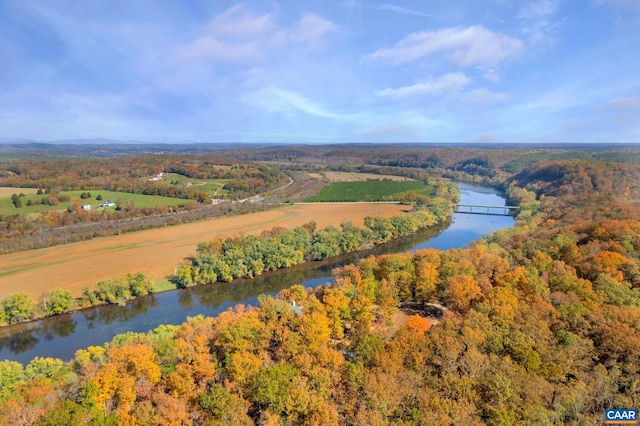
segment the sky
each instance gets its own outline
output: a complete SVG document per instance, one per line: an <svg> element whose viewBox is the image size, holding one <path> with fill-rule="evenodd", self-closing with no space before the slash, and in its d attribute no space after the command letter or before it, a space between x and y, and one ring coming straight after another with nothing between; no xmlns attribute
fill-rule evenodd
<svg viewBox="0 0 640 426"><path fill-rule="evenodd" d="M640 143L640 0L423 0L419 1L307 0L233 2L222 0L111 0L107 1L47 0L0 0L0 138L46 141L99 138L153 142L254 142L327 143L360 142L490 143L511 142L534 143L576 142L605 143Z"/></svg>

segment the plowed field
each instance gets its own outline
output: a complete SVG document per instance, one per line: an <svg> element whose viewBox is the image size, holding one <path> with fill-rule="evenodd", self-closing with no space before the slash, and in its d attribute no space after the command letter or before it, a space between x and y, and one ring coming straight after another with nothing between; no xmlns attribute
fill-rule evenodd
<svg viewBox="0 0 640 426"><path fill-rule="evenodd" d="M275 227L291 228L315 220L320 228L330 225L338 226L342 221L351 220L355 226L363 226L364 216L377 216L390 217L401 213L407 206L391 204L335 204L315 205L292 205L268 211L145 231L25 252L0 255L0 299L17 292L24 291L30 293L36 300L45 291L57 288L70 289L75 296L81 295L83 287L92 287L99 281L122 277L129 273L141 272L150 276L156 281L162 281L173 275L175 266L186 257L194 254L198 243L222 236L257 234Z"/></svg>
<svg viewBox="0 0 640 426"><path fill-rule="evenodd" d="M4 187L0 187L0 198L11 197L12 194L21 194L19 193L28 194L33 194L37 193L37 189L33 188L24 188Z"/></svg>

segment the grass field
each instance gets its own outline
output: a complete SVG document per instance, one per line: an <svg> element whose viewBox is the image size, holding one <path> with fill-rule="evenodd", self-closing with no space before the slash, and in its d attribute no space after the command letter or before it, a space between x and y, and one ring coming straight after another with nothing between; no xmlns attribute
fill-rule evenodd
<svg viewBox="0 0 640 426"><path fill-rule="evenodd" d="M406 177L393 175L387 175L368 173L346 172L341 172L327 171L322 173L307 173L312 177L319 179L325 178L331 182L352 182L357 181L378 180L409 181L413 180Z"/></svg>
<svg viewBox="0 0 640 426"><path fill-rule="evenodd" d="M276 227L292 228L314 220L320 228L330 225L339 226L343 221L350 220L355 226L363 226L365 215L389 217L402 213L408 207L394 204L316 205L303 205L297 204L262 212L223 218L102 238L66 245L2 255L0 265L0 300L8 295L21 291L29 292L36 301L43 292L57 288L68 289L75 296L80 296L84 287L92 287L100 281L124 277L128 273L141 272L153 278L156 283L160 283L173 275L175 266L189 256L195 254L198 243L221 237L227 237L239 235L256 235Z"/></svg>
<svg viewBox="0 0 640 426"><path fill-rule="evenodd" d="M68 205L73 205L75 200L82 204L90 204L93 210L101 211L105 209L115 209L115 207L97 207L100 203L109 200L116 202L121 201L124 207L132 202L137 208L161 206L174 206L193 201L168 197L127 193L101 190L83 191L62 191L58 195L69 195L71 201L65 202L61 202L54 206L43 204L35 204L27 207L28 199L33 203L46 197L46 194L37 195L33 189L29 195L25 189L14 189L11 193L0 199L0 215L13 215L15 214L26 215L38 213L44 211L65 211ZM20 198L22 202L22 208L17 208L13 205L10 197L14 193L18 194L22 192L26 195ZM81 199L80 196L84 192L90 192L92 198ZM100 193L102 200L95 200Z"/></svg>
<svg viewBox="0 0 640 426"><path fill-rule="evenodd" d="M229 181L224 179L193 179L179 174L171 173L165 173L162 179L168 183L176 182L180 185L193 187L193 188L207 192L212 198L222 198L229 192L221 188Z"/></svg>
<svg viewBox="0 0 640 426"><path fill-rule="evenodd" d="M402 181L380 180L369 180L371 181L347 182L335 182L324 188L317 194L304 200L307 202L345 202L368 201L401 200L409 191L426 196L432 196L434 191L433 187L427 185L420 181Z"/></svg>

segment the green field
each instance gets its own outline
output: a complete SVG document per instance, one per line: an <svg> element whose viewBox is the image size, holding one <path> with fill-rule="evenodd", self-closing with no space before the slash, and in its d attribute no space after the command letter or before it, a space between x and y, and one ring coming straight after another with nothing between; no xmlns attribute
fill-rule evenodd
<svg viewBox="0 0 640 426"><path fill-rule="evenodd" d="M370 181L348 182L336 182L324 188L317 194L304 200L307 202L343 202L403 200L409 191L424 196L434 196L434 188L421 181L406 181L372 180Z"/></svg>
<svg viewBox="0 0 640 426"><path fill-rule="evenodd" d="M112 209L116 207L99 207L100 203L110 200L114 202L122 202L123 207L132 202L134 206L139 208L161 206L174 206L196 201L160 196L135 194L120 192L101 190L93 190L89 191L62 191L58 195L68 195L71 201L61 202L54 206L43 204L35 204L40 200L47 197L47 194L36 194L21 196L22 208L16 208L12 203L11 197L0 198L0 215L25 215L36 214L43 211L65 211L69 205L73 205L76 200L82 205L86 204L90 205L92 211L100 211ZM80 196L84 192L89 192L92 198L81 199ZM26 206L29 199L34 204L30 206ZM100 193L102 200L95 200ZM17 188L16 193L20 193Z"/></svg>
<svg viewBox="0 0 640 426"><path fill-rule="evenodd" d="M175 184L187 187L191 187L195 189L203 191L209 194L211 198L224 198L229 192L221 188L230 180L222 179L195 179L174 173L165 173L162 180L170 184Z"/></svg>

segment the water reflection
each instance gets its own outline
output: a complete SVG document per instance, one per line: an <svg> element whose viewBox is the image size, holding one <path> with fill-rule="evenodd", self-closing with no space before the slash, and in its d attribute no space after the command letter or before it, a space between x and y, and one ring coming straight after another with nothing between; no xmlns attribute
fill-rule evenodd
<svg viewBox="0 0 640 426"><path fill-rule="evenodd" d="M50 342L54 340L59 336L64 337L73 335L76 332L77 322L70 313L56 317L25 324L20 324L0 329L0 353L9 352L16 354L21 354L29 351L35 348L43 342ZM13 359L7 356L6 358Z"/></svg>
<svg viewBox="0 0 640 426"><path fill-rule="evenodd" d="M26 331L24 332L18 333L10 338L6 339L2 339L0 343L0 347L3 351L6 349L12 353L19 354L23 353L35 347L39 343L39 339L34 336L32 331Z"/></svg>
<svg viewBox="0 0 640 426"><path fill-rule="evenodd" d="M146 314L149 310L158 305L157 299L154 294L135 299L129 302L125 306L109 305L102 305L80 311L84 318L85 322L91 326L95 321L106 325L128 321L140 315Z"/></svg>
<svg viewBox="0 0 640 426"><path fill-rule="evenodd" d="M51 324L46 325L45 329L47 333L46 337L49 341L53 336L68 336L72 334L76 331L77 322L72 317L68 317L63 319L60 321L56 321Z"/></svg>
<svg viewBox="0 0 640 426"><path fill-rule="evenodd" d="M214 316L239 303L255 304L259 294L275 294L284 288L300 283L309 287L315 287L332 281L332 270L372 254L396 253L428 247L443 249L461 247L487 233L514 225L512 217L455 214L451 223L443 224L440 229L427 230L370 250L342 256L326 261L299 265L286 270L270 272L253 279L238 279L231 283L220 283L142 297L122 306L107 305L24 324L0 328L0 359L12 359L26 364L36 356L49 356L68 360L72 358L76 350L91 345L101 345L110 340L116 335L127 331L146 332L162 324L181 324L188 316L203 315ZM461 185L463 203L477 204L504 205L504 200L496 194L495 190Z"/></svg>

